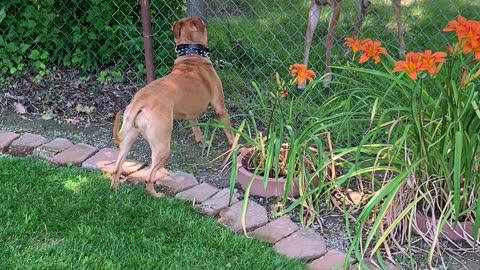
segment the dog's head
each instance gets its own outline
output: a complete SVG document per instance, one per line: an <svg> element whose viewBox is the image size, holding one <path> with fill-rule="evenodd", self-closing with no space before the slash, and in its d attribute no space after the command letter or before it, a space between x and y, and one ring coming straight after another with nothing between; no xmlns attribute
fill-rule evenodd
<svg viewBox="0 0 480 270"><path fill-rule="evenodd" d="M207 29L205 23L198 17L189 17L178 21L174 23L171 29L174 35L176 46L187 44L199 44L203 46L208 47L207 33Z"/></svg>

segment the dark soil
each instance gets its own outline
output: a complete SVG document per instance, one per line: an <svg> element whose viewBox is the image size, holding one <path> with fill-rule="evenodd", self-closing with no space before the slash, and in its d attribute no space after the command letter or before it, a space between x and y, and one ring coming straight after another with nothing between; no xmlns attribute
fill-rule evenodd
<svg viewBox="0 0 480 270"><path fill-rule="evenodd" d="M76 70L70 70L54 71L42 78L37 78L33 75L20 78L8 79L9 83L0 86L0 101L1 107L0 112L10 111L20 113L25 113L39 115L46 119L60 119L67 123L94 122L111 121L115 113L124 109L136 91L140 88L141 84L127 79L128 77L122 78L122 82L117 82L120 78L107 77L101 82L97 80L99 76L87 76Z"/></svg>

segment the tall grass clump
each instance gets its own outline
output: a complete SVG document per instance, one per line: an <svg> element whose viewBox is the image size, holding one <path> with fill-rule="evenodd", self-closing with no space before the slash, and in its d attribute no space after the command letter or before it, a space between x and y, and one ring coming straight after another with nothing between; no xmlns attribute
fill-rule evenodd
<svg viewBox="0 0 480 270"><path fill-rule="evenodd" d="M337 76L338 81L350 86L346 90L338 92L332 98L339 102L330 114L350 112L350 117L333 123L337 126L355 126L365 131L360 143L352 148L348 172L337 179L341 183L354 176L367 184L363 187L371 192L360 209L351 209L359 212L355 219L350 250L358 258L379 255L382 249L392 260L392 247L409 254L413 250L410 245L414 231L421 236L429 246L428 261L431 266L434 252L447 247L446 243L455 244L441 230L449 224L465 229L464 222L473 224L473 232L463 231L458 235L472 248L478 247L478 238L480 223L480 111L479 107L480 71L480 22L468 20L460 16L457 21L451 21L444 31L455 31L459 41L453 46L448 46L447 52L409 52L404 61L395 61L388 55L377 61L378 65L357 67L355 63L337 69L342 75ZM361 51L360 64L368 57L379 55L378 46L366 46L375 43L369 40L347 40L355 55L356 50ZM419 224L419 214L431 221L427 225L428 231L422 230ZM337 137L352 131L337 127Z"/></svg>

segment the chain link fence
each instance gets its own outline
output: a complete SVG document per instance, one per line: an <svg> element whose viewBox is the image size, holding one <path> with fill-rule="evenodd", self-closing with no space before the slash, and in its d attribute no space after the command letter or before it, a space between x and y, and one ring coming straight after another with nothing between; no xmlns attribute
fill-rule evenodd
<svg viewBox="0 0 480 270"><path fill-rule="evenodd" d="M14 86L28 88L22 95L39 85L45 88L45 82L61 76L65 84L37 94L42 105L26 104L28 110L43 112L52 110L58 115L79 103L83 106L100 103L103 98L115 94L117 99L106 100L107 105L97 111L107 118L127 104L131 96L145 83L145 73L140 8L139 0L81 0L77 1L31 0L4 0L0 5L0 69L3 97L2 105L9 104L5 95L12 95ZM235 112L244 112L254 105L256 93L251 84L253 80L262 85L274 83L274 75L277 71L285 80L289 80L288 67L292 64L302 62L304 43L310 0L276 0L272 1L250 0L206 0L206 11L203 15L207 18L209 29L209 43L212 60L224 84L228 107ZM480 20L480 1L462 0L402 0L402 20L407 52L427 49L443 50L453 37L442 34L442 28L459 15L475 20ZM168 74L175 58L173 38L170 29L173 22L185 16L187 8L187 2L168 0L151 0L151 13L156 77ZM380 40L394 58L398 59L397 27L391 0L372 0L359 37ZM350 60L343 47L344 39L351 36L358 12L356 0L344 0L332 54L332 66L344 65ZM327 5L321 12L320 21L313 38L309 66L321 76L325 67L325 40L330 9ZM64 94L65 89L74 87L79 93ZM21 78L31 78L28 83L18 83ZM69 98L76 95L77 99L69 104ZM321 103L322 99L316 100L312 96L312 102ZM318 95L325 98L319 86Z"/></svg>

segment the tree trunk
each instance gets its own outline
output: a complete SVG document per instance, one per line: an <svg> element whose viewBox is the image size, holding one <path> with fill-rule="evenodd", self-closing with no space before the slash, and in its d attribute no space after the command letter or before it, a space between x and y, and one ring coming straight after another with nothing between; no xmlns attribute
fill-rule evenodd
<svg viewBox="0 0 480 270"><path fill-rule="evenodd" d="M154 80L155 73L152 40L151 15L150 10L150 0L140 0L141 9L142 25L143 36L144 46L145 60L145 64L147 75L147 84Z"/></svg>

